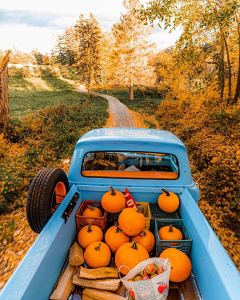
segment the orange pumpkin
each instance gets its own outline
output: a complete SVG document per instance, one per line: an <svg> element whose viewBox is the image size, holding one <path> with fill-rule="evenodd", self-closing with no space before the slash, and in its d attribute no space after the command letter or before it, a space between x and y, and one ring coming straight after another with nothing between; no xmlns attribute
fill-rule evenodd
<svg viewBox="0 0 240 300"><path fill-rule="evenodd" d="M190 275L192 266L191 267L191 262L187 255L181 251L177 249L173 248L168 248L161 253L160 258L164 258L165 259L169 258L171 264L170 281L175 282L181 282L187 279Z"/></svg>
<svg viewBox="0 0 240 300"><path fill-rule="evenodd" d="M94 217L94 218L98 217L102 217L102 211L98 208L92 205L87 205L87 208L83 211L82 216L87 217ZM84 218L85 221L89 223L90 221L94 221L94 219L86 219Z"/></svg>
<svg viewBox="0 0 240 300"><path fill-rule="evenodd" d="M111 187L113 186L109 186L111 190L111 191L108 192L104 194L101 200L101 203L104 210L110 213L117 213L121 211L125 206L125 197L122 192L118 191L116 191Z"/></svg>
<svg viewBox="0 0 240 300"><path fill-rule="evenodd" d="M144 229L139 235L135 236L131 239L131 241L135 241L136 243L140 244L145 247L145 249L149 252L151 252L153 249L155 245L155 238L152 232L146 229Z"/></svg>
<svg viewBox="0 0 240 300"><path fill-rule="evenodd" d="M159 238L162 240L182 240L183 238L182 232L178 229L174 227L171 225L167 226L165 226L159 229ZM179 245L179 243L171 243L171 245Z"/></svg>
<svg viewBox="0 0 240 300"><path fill-rule="evenodd" d="M130 269L134 268L137 264L149 258L149 255L147 251L142 245L138 244L137 245L135 241L130 243L126 243L119 247L116 253L115 258L115 262L116 266L119 270L120 266L127 266L121 268L120 271L122 274L127 275Z"/></svg>
<svg viewBox="0 0 240 300"><path fill-rule="evenodd" d="M158 202L159 208L163 211L167 213L172 213L176 211L178 209L179 205L179 199L177 195L172 192L168 192L168 191L162 188L163 192L158 198Z"/></svg>
<svg viewBox="0 0 240 300"><path fill-rule="evenodd" d="M103 233L101 229L97 226L93 225L91 225L91 221L88 226L85 226L79 231L78 236L78 241L81 247L85 248L92 243L98 241L102 241L103 239Z"/></svg>
<svg viewBox="0 0 240 300"><path fill-rule="evenodd" d="M129 242L130 238L126 235L124 233L118 226L112 226L106 231L105 236L105 241L113 253L116 253L117 250L122 244L127 243Z"/></svg>
<svg viewBox="0 0 240 300"><path fill-rule="evenodd" d="M111 258L111 252L109 248L105 243L101 242L93 242L87 247L84 253L84 258L87 265L91 268L107 267L109 265Z"/></svg>
<svg viewBox="0 0 240 300"><path fill-rule="evenodd" d="M145 227L145 223L146 223L144 215L138 210L137 210L134 208L126 208L120 213L118 221L120 229L127 235L130 236L135 236L139 234Z"/></svg>

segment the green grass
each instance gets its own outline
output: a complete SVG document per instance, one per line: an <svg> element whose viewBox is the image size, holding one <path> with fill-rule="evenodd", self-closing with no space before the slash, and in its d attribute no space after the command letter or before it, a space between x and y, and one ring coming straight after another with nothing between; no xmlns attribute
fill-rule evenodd
<svg viewBox="0 0 240 300"><path fill-rule="evenodd" d="M74 91L74 87L66 82L60 79L54 78L21 78L11 77L9 80L9 95L10 117L16 117L25 115L40 109L44 109L46 107L55 106L59 104L70 105L77 103L81 103L86 100L86 96L78 92ZM22 103L22 106L19 104Z"/></svg>
<svg viewBox="0 0 240 300"><path fill-rule="evenodd" d="M145 98L137 93L134 94L134 100L132 101L129 100L129 94L128 89L105 89L104 91L103 89L103 94L107 94L115 97L118 99L130 109L134 111L141 112L139 113L143 112L147 115L151 115L155 114L155 112L159 105L162 100L160 98L156 98L156 95L152 98L147 97ZM96 91L101 93L101 90L96 90Z"/></svg>

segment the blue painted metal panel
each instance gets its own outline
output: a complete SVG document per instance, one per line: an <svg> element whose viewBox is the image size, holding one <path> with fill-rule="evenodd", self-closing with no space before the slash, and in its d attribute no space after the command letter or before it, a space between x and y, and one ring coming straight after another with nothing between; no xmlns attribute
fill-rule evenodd
<svg viewBox="0 0 240 300"><path fill-rule="evenodd" d="M77 233L76 230L76 226L75 215L82 201L80 197L66 224L65 223L61 216L77 190L77 188L74 184L64 200L50 219L26 255L5 286L0 294L0 300L45 300L49 298L60 272L68 253L70 247Z"/></svg>
<svg viewBox="0 0 240 300"><path fill-rule="evenodd" d="M191 255L192 267L204 300L240 300L240 275L238 271L222 245L213 231L211 227L186 188L185 188L180 196L180 206L179 211L181 216L184 220L193 240Z"/></svg>
<svg viewBox="0 0 240 300"><path fill-rule="evenodd" d="M163 193L160 187L159 186L152 188L154 187L148 188L150 187L138 187L126 186L136 202L143 202L156 203L159 196L159 195ZM78 185L79 188L82 192L82 199L84 200L88 200L101 201L102 196L105 192L110 190L109 187L103 186L96 186L92 187L80 185ZM183 189L181 188L176 188L168 186L167 189L168 191L176 193L181 193ZM114 186L116 189L124 193L125 191L125 187L119 187Z"/></svg>
<svg viewBox="0 0 240 300"><path fill-rule="evenodd" d="M134 141L134 143L142 142L149 143L155 141L164 145L179 146L185 148L185 146L181 140L177 136L170 132L163 130L152 129L136 128L124 128L116 127L114 128L105 128L95 129L88 132L80 138L77 144L88 143L94 144L95 143L105 143L109 142L111 143L114 141L121 143L124 142Z"/></svg>

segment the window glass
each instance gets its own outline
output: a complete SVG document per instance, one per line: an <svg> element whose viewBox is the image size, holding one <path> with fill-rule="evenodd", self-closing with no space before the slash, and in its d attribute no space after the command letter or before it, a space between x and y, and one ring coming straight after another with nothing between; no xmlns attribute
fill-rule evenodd
<svg viewBox="0 0 240 300"><path fill-rule="evenodd" d="M89 177L103 177L126 178L160 179L177 179L179 173L177 160L175 156L170 154L158 153L137 152L109 151L100 151L96 152L90 152L85 155L83 160L82 169L82 175Z"/></svg>

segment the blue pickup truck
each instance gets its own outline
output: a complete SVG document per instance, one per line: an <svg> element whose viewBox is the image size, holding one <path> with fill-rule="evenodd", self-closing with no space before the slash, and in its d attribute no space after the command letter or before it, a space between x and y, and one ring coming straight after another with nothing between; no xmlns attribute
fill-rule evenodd
<svg viewBox="0 0 240 300"><path fill-rule="evenodd" d="M75 216L83 200L100 201L103 194L109 190L109 185L124 193L126 187L137 202L149 202L150 208L156 205L158 197L162 192L162 188L177 194L180 200L180 205L178 211L179 218L183 219L192 240L190 257L192 264L192 272L189 281L194 294L190 293L184 285L179 285L178 290L169 293L169 299L240 300L240 274L213 231L211 227L198 207L199 190L195 182L192 178L186 149L182 141L173 134L168 131L131 128L105 128L90 131L78 140L73 155L68 176L61 169L53 168L46 168L39 172L32 182L29 191L27 203L27 213L30 226L36 232L40 234L1 292L0 300L42 300L49 299L67 258L69 249L76 237L77 233Z"/></svg>

